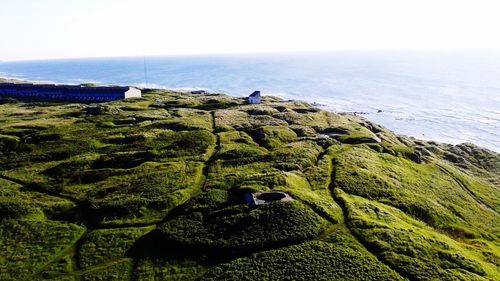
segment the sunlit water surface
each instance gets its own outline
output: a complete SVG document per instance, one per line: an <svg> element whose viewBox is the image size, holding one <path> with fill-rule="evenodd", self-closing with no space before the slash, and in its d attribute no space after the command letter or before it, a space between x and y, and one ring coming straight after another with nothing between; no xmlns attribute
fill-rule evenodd
<svg viewBox="0 0 500 281"><path fill-rule="evenodd" d="M84 59L17 62L0 62L0 76L31 80L65 83L93 82L106 84L143 85L174 89L203 89L240 96L248 95L254 90L261 90L264 95L272 95L322 104L325 109L337 112L362 112L366 118L389 128L397 133L427 139L451 143L470 142L500 152L500 53L491 52L400 51L396 52L344 52L307 54L195 56L130 58Z"/></svg>

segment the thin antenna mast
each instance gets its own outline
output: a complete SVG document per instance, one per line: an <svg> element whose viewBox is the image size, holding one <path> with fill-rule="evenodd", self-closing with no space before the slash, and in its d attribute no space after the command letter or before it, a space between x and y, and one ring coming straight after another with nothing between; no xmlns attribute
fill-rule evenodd
<svg viewBox="0 0 500 281"><path fill-rule="evenodd" d="M145 83L146 88L148 84L148 82L147 66L146 61L145 51L143 48L143 61L144 69Z"/></svg>

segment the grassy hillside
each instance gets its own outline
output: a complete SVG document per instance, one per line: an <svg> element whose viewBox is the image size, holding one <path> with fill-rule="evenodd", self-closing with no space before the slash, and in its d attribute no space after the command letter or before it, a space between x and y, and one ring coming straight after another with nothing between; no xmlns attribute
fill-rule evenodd
<svg viewBox="0 0 500 281"><path fill-rule="evenodd" d="M33 104L4 99L0 106L0 276L3 280L500 280L500 155L468 144L455 146L422 141L398 135L359 117L329 113L304 103L265 97L262 105L246 105L244 99L218 95L195 95L155 90L142 98L93 105L45 103ZM291 202L277 202L253 209L243 201L245 192L272 191L287 191L295 200Z"/></svg>

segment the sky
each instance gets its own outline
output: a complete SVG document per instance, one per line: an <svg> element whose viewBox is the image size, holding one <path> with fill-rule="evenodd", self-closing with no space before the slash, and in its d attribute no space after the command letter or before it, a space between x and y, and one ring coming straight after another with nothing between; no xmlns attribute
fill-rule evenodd
<svg viewBox="0 0 500 281"><path fill-rule="evenodd" d="M351 0L347 1L325 0L253 0L249 1L233 0L0 0L0 61L37 59L159 55L244 53L304 52L348 50L413 49L500 49L500 0Z"/></svg>

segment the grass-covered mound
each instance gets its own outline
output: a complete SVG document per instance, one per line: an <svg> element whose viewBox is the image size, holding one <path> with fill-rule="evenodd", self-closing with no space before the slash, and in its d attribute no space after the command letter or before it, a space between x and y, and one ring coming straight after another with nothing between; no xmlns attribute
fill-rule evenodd
<svg viewBox="0 0 500 281"><path fill-rule="evenodd" d="M88 234L81 242L78 260L78 266L83 269L88 269L99 265L112 263L118 261L127 260L131 263L131 259L127 259L125 256L130 247L140 238L153 230L155 226L150 226L148 227L105 229L96 230Z"/></svg>
<svg viewBox="0 0 500 281"><path fill-rule="evenodd" d="M401 275L413 280L455 280L459 278L465 280L483 280L495 276L498 272L498 259L490 259L496 255L497 247L494 242L483 239L457 240L444 234L435 231L423 222L413 219L400 210L356 196L350 196L337 189L337 195L346 207L349 224L355 234L383 261L398 271Z"/></svg>
<svg viewBox="0 0 500 281"><path fill-rule="evenodd" d="M328 113L305 103L264 97L261 105L247 105L244 99L215 94L197 95L154 90L139 98L92 105L83 104L0 102L0 280L233 280L237 279L260 280L500 280L500 154L468 144L446 145L400 136L357 116ZM249 192L285 191L293 198L293 202L275 202L253 208L243 201Z"/></svg>
<svg viewBox="0 0 500 281"><path fill-rule="evenodd" d="M0 258L0 280L34 280L37 276L54 262L61 256L71 249L73 244L81 237L84 232L82 227L72 224L49 221L19 220L4 220L0 222L0 251L2 254Z"/></svg>
<svg viewBox="0 0 500 281"><path fill-rule="evenodd" d="M453 235L464 235L471 238L478 237L491 237L500 235L500 229L497 212L500 206L500 197L498 193L498 189L479 180L470 179L464 174L436 159L427 163L418 164L410 160L383 153L373 153L368 150L360 148L353 148L337 157L335 186L349 193L391 205L397 207L413 217L421 220L436 228L449 232Z"/></svg>
<svg viewBox="0 0 500 281"><path fill-rule="evenodd" d="M252 209L247 205L235 205L209 212L193 212L178 217L160 225L159 229L166 239L174 243L193 249L209 251L218 251L223 250L231 252L244 251L253 251L268 247L274 247L301 242L307 240L312 239L321 232L325 224L324 220L307 207L298 202L279 202L272 204Z"/></svg>
<svg viewBox="0 0 500 281"><path fill-rule="evenodd" d="M334 244L324 242L315 241L306 243L258 253L247 257L239 259L211 268L200 280L403 280L400 276L385 265L377 261L374 257L357 252L352 249L344 247L339 247Z"/></svg>

